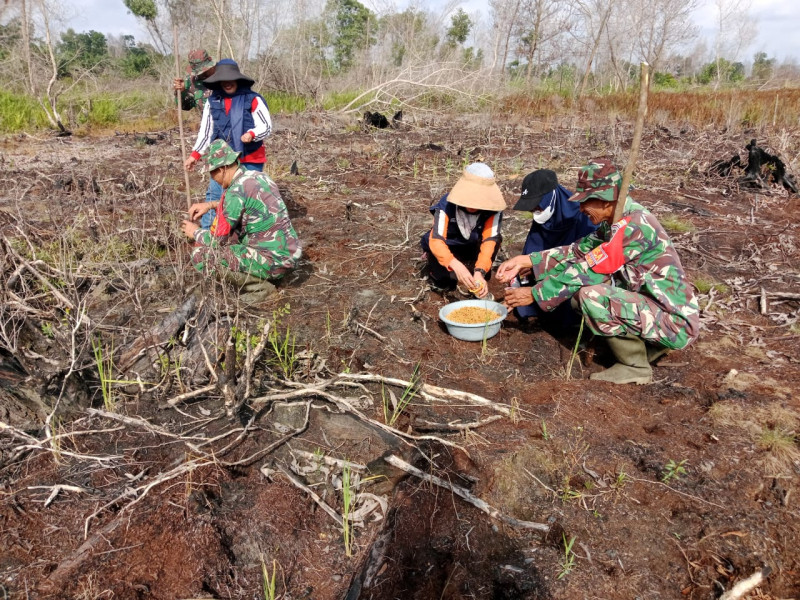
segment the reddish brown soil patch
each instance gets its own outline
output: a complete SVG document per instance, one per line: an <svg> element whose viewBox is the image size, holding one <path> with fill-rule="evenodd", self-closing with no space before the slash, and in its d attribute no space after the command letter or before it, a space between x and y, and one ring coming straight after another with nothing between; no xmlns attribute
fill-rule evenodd
<svg viewBox="0 0 800 600"><path fill-rule="evenodd" d="M800 152L798 133L650 130L646 134L633 194L670 226L688 273L703 289L703 331L699 342L662 360L653 385L629 388L590 384L586 375L609 362L602 342L584 339L572 380L563 378L575 335L549 333L546 323L521 324L509 316L500 333L484 345L449 338L436 315L446 300L428 290L420 275L418 238L430 224L429 205L453 184L464 164L481 157L495 168L510 202L526 172L547 165L570 187L577 166L596 154L623 157L631 136L630 124L584 127L511 124L478 115L451 120L423 118L401 130L361 131L336 118L276 117L278 129L268 143L269 173L279 184L305 248L305 260L272 301L242 313L239 327L258 335L258 323L289 303L280 325L295 333L298 345L326 363L328 372L368 372L409 380L417 364L425 383L471 392L512 408L512 416L463 433L451 424L484 420L495 413L484 407L412 401L394 425L403 432L439 436L464 449L421 440L422 458L396 439L316 399L306 428L287 444L293 449L365 464L377 478L369 489L388 496L388 514L355 530L354 556L345 555L340 525L275 469L293 462L287 446L257 455L303 421L291 408L247 413L242 422L226 417L221 396L210 394L173 408L165 403L205 374L203 363L153 393L120 392L116 412L163 428L156 432L86 412L87 406L102 407L90 346L84 347L70 377L69 315L49 300L34 300L42 314L61 314L65 321L30 315L19 327L18 364L4 352L0 420L43 440L41 420L63 388L70 404L60 423L61 449L84 459L19 447L29 443L0 431L0 588L9 598L263 598L262 565L278 564L278 594L286 598L681 598L711 599L763 566L772 568L760 597L787 598L800 590L797 429L800 425L798 303L800 245L795 200L776 189L758 195L702 171L757 136L790 163ZM34 246L57 256L59 239L69 239L77 271L73 302L83 298L99 336L122 347L180 305L187 286L200 281L188 268L177 226L184 203L174 140L140 148L130 135L110 139L4 140L6 197L0 201L0 229L9 238L20 238L16 223ZM387 470L382 455L400 453L423 469L448 478L513 517L552 525L549 536L504 526L441 488ZM251 414L257 417L245 436L220 462L204 462L134 498L119 495L202 456L201 440L240 430ZM524 215L506 211L504 255L519 253L529 224ZM383 423L380 385L340 393L362 397L364 415ZM320 477L313 486L339 511L342 502L331 479ZM275 386L274 365L259 366L256 396ZM154 259L144 270L103 270L143 255ZM19 390L34 379L44 406ZM565 564L564 543L575 537L573 568ZM63 490L45 506L53 485L81 487L82 492ZM295 378L310 384L311 362ZM194 436L192 446L166 434ZM205 186L193 175L198 200ZM119 457L98 463L85 456ZM288 175L295 159L302 175Z"/></svg>

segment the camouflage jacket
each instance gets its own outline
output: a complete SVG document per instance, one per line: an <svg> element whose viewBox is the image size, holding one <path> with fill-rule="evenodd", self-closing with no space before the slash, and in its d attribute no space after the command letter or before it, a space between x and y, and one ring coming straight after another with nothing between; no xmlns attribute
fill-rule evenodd
<svg viewBox="0 0 800 600"><path fill-rule="evenodd" d="M652 213L628 196L622 219L612 225L603 222L596 231L570 245L530 254L536 283L532 290L533 299L545 310L551 310L569 298L581 287L603 283L612 283L626 290L648 295L667 313L684 318L692 336L697 334L699 309L693 286L688 281L678 255L667 233Z"/></svg>
<svg viewBox="0 0 800 600"><path fill-rule="evenodd" d="M184 89L181 93L181 106L182 110L187 111L196 107L202 112L206 99L211 95L212 90L208 89L195 75L187 75L184 79Z"/></svg>
<svg viewBox="0 0 800 600"><path fill-rule="evenodd" d="M194 235L197 243L211 247L239 244L255 250L263 260L258 261L264 272L250 272L257 277L275 279L295 268L301 256L301 249L298 237L290 221L286 207L277 190L277 185L265 174L240 167L221 199L217 212L217 222L213 232L202 228Z"/></svg>

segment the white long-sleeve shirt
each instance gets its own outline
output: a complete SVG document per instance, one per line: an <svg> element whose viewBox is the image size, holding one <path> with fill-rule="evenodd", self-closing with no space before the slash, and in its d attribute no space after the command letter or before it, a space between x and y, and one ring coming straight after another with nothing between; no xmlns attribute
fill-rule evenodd
<svg viewBox="0 0 800 600"><path fill-rule="evenodd" d="M262 141L271 134L272 126L271 117L267 107L260 97L255 97L252 102L251 111L254 122L254 127L248 131L254 136L253 141ZM200 127L196 141L192 149L192 155L197 161L213 140L214 122L210 109L210 104L207 100L204 105ZM261 163L266 161L263 144L259 149L249 155L241 157L241 162ZM226 111L230 110L232 98L224 98Z"/></svg>

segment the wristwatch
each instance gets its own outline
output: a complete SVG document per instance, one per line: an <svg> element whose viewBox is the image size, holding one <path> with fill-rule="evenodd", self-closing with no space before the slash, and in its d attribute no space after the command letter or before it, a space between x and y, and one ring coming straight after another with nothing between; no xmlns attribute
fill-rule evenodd
<svg viewBox="0 0 800 600"><path fill-rule="evenodd" d="M485 278L487 274L487 273L484 269L480 268L477 268L473 270L479 273Z"/></svg>

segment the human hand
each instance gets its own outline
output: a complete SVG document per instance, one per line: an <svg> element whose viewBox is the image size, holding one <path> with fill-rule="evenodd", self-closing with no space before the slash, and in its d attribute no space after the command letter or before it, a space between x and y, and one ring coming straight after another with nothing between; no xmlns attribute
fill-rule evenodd
<svg viewBox="0 0 800 600"><path fill-rule="evenodd" d="M459 283L467 289L471 290L476 288L475 280L470 272L462 262L454 258L449 265L450 269L456 274Z"/></svg>
<svg viewBox="0 0 800 600"><path fill-rule="evenodd" d="M248 143L254 140L254 135L250 132L245 132L241 137L241 141L244 143Z"/></svg>
<svg viewBox="0 0 800 600"><path fill-rule="evenodd" d="M518 288L506 288L503 303L509 309L533 304L534 300L532 294L532 288L528 287L520 287Z"/></svg>
<svg viewBox="0 0 800 600"><path fill-rule="evenodd" d="M531 266L530 256L526 255L519 255L503 262L498 268L496 274L498 280L502 283L510 283L514 278L518 276L523 269L530 270Z"/></svg>
<svg viewBox="0 0 800 600"><path fill-rule="evenodd" d="M189 171L193 170L194 166L197 161L193 156L190 156L185 160L184 165L185 170Z"/></svg>
<svg viewBox="0 0 800 600"><path fill-rule="evenodd" d="M488 286L486 281L483 275L480 271L474 271L473 278L475 282L475 288L470 288L469 291L474 294L477 298L481 298L485 297L488 293Z"/></svg>
<svg viewBox="0 0 800 600"><path fill-rule="evenodd" d="M200 217L208 212L215 207L214 207L213 203L207 202L201 203L195 203L191 205L188 212L189 218L192 221L196 221Z"/></svg>
<svg viewBox="0 0 800 600"><path fill-rule="evenodd" d="M185 83L183 79L179 78L175 78L173 82L174 88L175 90L180 91L184 91L185 87Z"/></svg>
<svg viewBox="0 0 800 600"><path fill-rule="evenodd" d="M194 239L194 235L200 228L198 225L188 220L183 220L181 228L185 235L190 239ZM192 206L197 206L196 204ZM191 214L191 208L190 211Z"/></svg>

